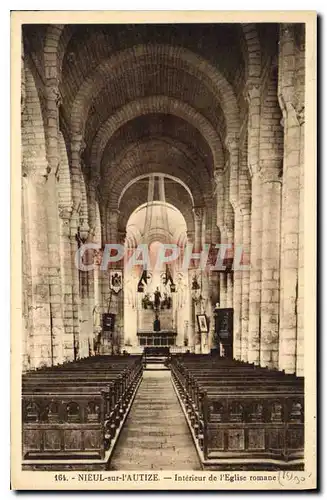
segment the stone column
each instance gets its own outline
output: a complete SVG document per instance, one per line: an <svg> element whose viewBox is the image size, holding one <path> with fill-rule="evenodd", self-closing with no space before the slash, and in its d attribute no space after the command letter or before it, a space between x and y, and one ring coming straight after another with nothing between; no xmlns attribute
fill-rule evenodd
<svg viewBox="0 0 327 500"><path fill-rule="evenodd" d="M249 330L249 304L250 284L250 249L251 227L251 218L250 201L243 203L240 208L242 216L243 236L242 242L243 258L243 265L248 267L249 269L242 269L242 303L241 326L241 359L244 361L248 361L248 352Z"/></svg>
<svg viewBox="0 0 327 500"><path fill-rule="evenodd" d="M303 377L304 371L304 212L305 208L304 201L304 154L305 132L304 110L303 109L298 112L298 117L300 128L300 170L299 181L300 187L299 214L299 238L298 261L298 293L297 312L298 316L297 325L297 338L296 361L296 374Z"/></svg>
<svg viewBox="0 0 327 500"><path fill-rule="evenodd" d="M194 240L193 253L197 253L201 252L202 246L202 237L203 215L203 207L193 207L194 221ZM200 304L195 302L192 298L191 303L193 307L194 329L194 345L195 353L199 354L201 351L202 340L201 335L198 331L198 327L196 319L197 315L201 313ZM192 264L192 260L190 264L192 269L196 269L199 265L199 259ZM201 276L201 270L197 274L200 282L202 281Z"/></svg>
<svg viewBox="0 0 327 500"><path fill-rule="evenodd" d="M69 361L74 359L74 330L73 315L72 292L72 286L71 282L72 278L71 248L70 233L70 223L72 210L72 206L59 206L60 228L60 244L61 248L60 255L60 264L62 273L62 291L64 307L63 309L64 327L63 352L63 361Z"/></svg>
<svg viewBox="0 0 327 500"><path fill-rule="evenodd" d="M108 224L107 233L109 236L109 243L115 244L119 244L118 237L118 227L119 213L120 213L118 209L110 208L107 214L107 226Z"/></svg>
<svg viewBox="0 0 327 500"><path fill-rule="evenodd" d="M124 303L125 297L124 290L124 286L123 286L118 295L118 317L117 332L119 339L120 351L122 351L124 347ZM118 230L117 238L119 244L124 245L126 237L126 231ZM122 260L119 264L119 268L123 271L122 279L122 284L124 285L124 261Z"/></svg>
<svg viewBox="0 0 327 500"><path fill-rule="evenodd" d="M299 255L298 251L299 243L299 227L300 219L299 214L300 192L300 160L301 138L301 128L294 108L290 106L285 114L284 123L284 142L285 146L284 155L283 182L283 205L281 232L281 293L280 316L280 329L279 368L284 370L288 373L296 372L297 336L297 324L298 318L297 311L299 287L298 274Z"/></svg>
<svg viewBox="0 0 327 500"><path fill-rule="evenodd" d="M34 172L28 172L27 176L25 215L28 221L27 230L27 237L29 244L30 257L31 285L30 315L31 331L29 341L31 345L29 351L30 361L29 368L33 369L42 366L51 366L53 363L53 356L52 333L50 315L50 289L48 277L48 240L47 236L48 224L46 211L39 209L46 205L46 178L41 174Z"/></svg>
<svg viewBox="0 0 327 500"><path fill-rule="evenodd" d="M236 359L241 359L241 346L242 324L242 270L235 268L233 274L234 274L233 299L234 316L233 325L233 357ZM235 247L242 244L243 234L243 220L240 208L239 206L234 207L235 212L234 247L234 256L235 254Z"/></svg>
<svg viewBox="0 0 327 500"><path fill-rule="evenodd" d="M52 344L53 364L62 363L63 359L64 326L63 319L63 302L61 282L61 273L57 263L60 261L59 242L59 223L57 189L57 177L60 160L60 155L58 142L59 134L59 107L61 100L57 79L55 75L48 71L46 66L46 100L45 98L47 123L45 128L47 157L48 162L46 187L47 193L46 209L48 220L49 269L50 298L50 302L52 333Z"/></svg>
<svg viewBox="0 0 327 500"><path fill-rule="evenodd" d="M196 253L201 251L202 243L202 236L203 214L203 208L201 207L195 207L193 208L194 220L194 242L193 253Z"/></svg>
<svg viewBox="0 0 327 500"><path fill-rule="evenodd" d="M227 300L226 307L229 308L233 308L234 306L233 302L234 300L234 273L230 271L229 271L224 274L226 274L227 288ZM227 235L227 243L232 247L234 243L234 233L229 227L226 231Z"/></svg>
<svg viewBox="0 0 327 500"><path fill-rule="evenodd" d="M303 111L300 102L304 98L298 87L298 74L296 64L299 53L295 38L295 25L287 23L283 23L280 28L279 59L280 72L279 81L279 100L283 115L284 135L284 152L283 175L281 241L281 277L280 326L279 369L283 369L288 373L301 372L303 367L303 308L298 309L303 303L303 267L299 265L303 259L303 232L300 239L301 226L303 222L301 215L305 207L299 203L303 202L303 188L301 193L303 154L304 141L303 122ZM298 267L302 267L300 273Z"/></svg>
<svg viewBox="0 0 327 500"><path fill-rule="evenodd" d="M48 272L50 288L50 302L53 345L53 364L62 363L63 359L64 328L63 317L63 302L61 276L61 271L58 265L60 261L60 244L59 221L56 179L55 175L52 171L48 177L46 185L47 191L46 208L48 220L48 234L49 256L49 265Z"/></svg>
<svg viewBox="0 0 327 500"><path fill-rule="evenodd" d="M110 289L110 285L109 281L110 277L110 271L114 271L116 269L123 270L124 264L124 260L116 262L109 263L108 270L106 274L107 279L110 307L109 312L116 315L115 320L115 327L113 335L113 352L117 354L121 346L121 329L123 322L123 299L122 297L123 291L121 290L117 293ZM109 237L109 244L120 244L118 230L119 210L110 207L107 212L107 233Z"/></svg>
<svg viewBox="0 0 327 500"><path fill-rule="evenodd" d="M22 304L23 326L22 367L24 373L31 368L31 363L33 359L32 333L32 325L31 321L32 315L32 306L31 302L32 294L32 282L31 261L31 257L29 237L28 203L28 184L27 175L26 172L22 179L22 225L21 229L22 233L22 285Z"/></svg>
<svg viewBox="0 0 327 500"><path fill-rule="evenodd" d="M234 210L234 235L231 234L231 220L226 218L225 222L228 226L228 243L234 247L242 238L242 220L241 215L238 209L239 197L239 144L237 136L227 136L225 143L229 153L229 164L230 168L229 175L229 206L227 210L226 217L230 212L230 216ZM240 360L241 316L241 307L242 285L241 273L237 270L232 273L228 273L227 280L227 297L228 307L233 307L234 312L233 317L234 317L233 352L233 357Z"/></svg>
<svg viewBox="0 0 327 500"><path fill-rule="evenodd" d="M264 160L260 162L261 169L260 173L262 181L262 198L264 201L262 212L262 264L261 307L261 332L260 355L260 365L278 369L279 332L279 290L280 268L280 229L281 207L281 159L269 160Z"/></svg>
<svg viewBox="0 0 327 500"><path fill-rule="evenodd" d="M261 326L261 278L262 254L261 250L262 238L262 202L263 204L262 193L261 180L259 172L253 172L252 181L252 200L251 223L251 244L250 267L250 282L249 305L248 362L260 364L260 348Z"/></svg>
<svg viewBox="0 0 327 500"><path fill-rule="evenodd" d="M100 299L100 286L99 282L100 266L100 254L99 250L89 249L85 255L87 265L93 265L94 269L83 273L81 277L86 280L86 285L85 290L86 294L83 300L84 304L81 304L81 311L84 318L84 336L87 341L87 346L85 346L92 355L94 354L94 345L99 333L101 324ZM88 201L87 206L88 212L85 211L86 203L82 214L80 214L80 219L83 223L82 231L88 234L87 243L96 244L100 245L99 224L100 222L97 217L97 190L101 179L99 175L93 174L88 183L86 197Z"/></svg>
<svg viewBox="0 0 327 500"><path fill-rule="evenodd" d="M81 156L84 146L81 135L73 135L71 142L71 169L70 167L73 205L70 228L71 255L72 269L72 294L73 312L74 334L74 359L79 358L80 354L80 289L79 276L80 272L75 263L75 258L78 248L77 237L79 229L79 216L82 198L80 178L81 174Z"/></svg>
<svg viewBox="0 0 327 500"><path fill-rule="evenodd" d="M230 201L230 185L231 181L230 168L228 164L225 168L225 186L226 194L225 198L224 215L224 224L222 233L225 239L222 243L227 243L229 249L226 253L226 257L231 255L232 250L234 243L234 211L232 205ZM234 281L232 272L228 272L226 277L227 285L227 298L226 307L233 308L233 289ZM235 196L235 188L233 188L233 196Z"/></svg>
<svg viewBox="0 0 327 500"><path fill-rule="evenodd" d="M248 102L248 163L249 169L252 175L251 182L251 232L250 239L251 243L250 258L250 281L249 304L248 346L248 362L259 364L260 360L261 315L261 261L262 257L261 252L262 226L262 204L261 179L259 173L260 115L261 113L261 86L259 82L250 80L245 87L245 96Z"/></svg>
<svg viewBox="0 0 327 500"><path fill-rule="evenodd" d="M224 230L224 218L225 196L224 190L225 178L225 171L221 170L216 170L214 174L215 186L215 193L217 197L217 225L219 229L220 233L220 244L227 242L227 236ZM226 307L227 299L227 278L226 273L220 272L218 284L219 288L219 299L220 307Z"/></svg>
<svg viewBox="0 0 327 500"><path fill-rule="evenodd" d="M214 312L217 302L219 302L219 278L220 280L219 274L223 274L216 271L214 272L210 271L209 274L209 289L210 303L210 307L208 311L210 323L209 327L208 350L210 353L210 349L217 347L215 337L215 319Z"/></svg>
<svg viewBox="0 0 327 500"><path fill-rule="evenodd" d="M227 273L223 272L221 272L219 278L220 291L219 302L221 308L226 308L227 306Z"/></svg>

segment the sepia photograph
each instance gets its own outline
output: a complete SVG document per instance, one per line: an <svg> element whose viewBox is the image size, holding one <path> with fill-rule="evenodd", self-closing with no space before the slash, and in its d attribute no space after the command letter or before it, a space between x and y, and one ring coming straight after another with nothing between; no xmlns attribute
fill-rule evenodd
<svg viewBox="0 0 327 500"><path fill-rule="evenodd" d="M15 138L12 166L13 199L12 244L12 482L15 489L310 489L316 486L316 392L315 253L315 189L316 185L315 78L316 13L312 12L186 14L133 12L14 12L12 16L12 134Z"/></svg>

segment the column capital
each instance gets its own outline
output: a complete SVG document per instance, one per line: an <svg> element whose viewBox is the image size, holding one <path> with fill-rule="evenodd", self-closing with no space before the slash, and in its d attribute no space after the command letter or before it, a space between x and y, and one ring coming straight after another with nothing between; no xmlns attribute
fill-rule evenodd
<svg viewBox="0 0 327 500"><path fill-rule="evenodd" d="M204 209L205 208L196 206L192 208L193 212L194 218L196 222L201 222L204 214Z"/></svg>
<svg viewBox="0 0 327 500"><path fill-rule="evenodd" d="M224 174L225 174L224 170L220 169L215 169L214 171L214 175L213 175L216 186L223 182L224 180Z"/></svg>
<svg viewBox="0 0 327 500"><path fill-rule="evenodd" d="M190 239L190 241L194 242L195 231L193 230L189 230L188 228L187 233L187 237L189 241Z"/></svg>
<svg viewBox="0 0 327 500"><path fill-rule="evenodd" d="M298 107L296 111L298 121L300 126L302 126L305 122L305 107L303 106L299 107Z"/></svg>
<svg viewBox="0 0 327 500"><path fill-rule="evenodd" d="M50 163L46 160L40 160L32 157L30 158L23 158L21 164L22 172L22 176L25 177L32 178L39 181L46 182L51 171Z"/></svg>
<svg viewBox="0 0 327 500"><path fill-rule="evenodd" d="M274 159L259 160L261 161L259 162L260 168L258 174L260 178L263 183L270 182L277 182L282 183L283 162L283 158L276 158Z"/></svg>
<svg viewBox="0 0 327 500"><path fill-rule="evenodd" d="M294 23L281 23L280 26L280 34L284 39L288 39L293 40L294 36Z"/></svg>
<svg viewBox="0 0 327 500"><path fill-rule="evenodd" d="M239 139L238 135L236 133L234 134L227 134L225 140L225 145L229 152L231 153L237 150Z"/></svg>
<svg viewBox="0 0 327 500"><path fill-rule="evenodd" d="M113 217L111 218L117 218L117 220L120 214L120 210L116 208L109 208L108 212L108 216L109 218Z"/></svg>
<svg viewBox="0 0 327 500"><path fill-rule="evenodd" d="M62 104L62 97L59 88L58 82L55 84L51 84L47 86L47 95L48 99L50 99L55 102L55 103L58 109L61 104Z"/></svg>
<svg viewBox="0 0 327 500"><path fill-rule="evenodd" d="M222 231L225 237L227 238L227 242L229 242L233 241L234 237L234 229L231 224L225 224L222 229Z"/></svg>
<svg viewBox="0 0 327 500"><path fill-rule="evenodd" d="M62 219L66 220L70 220L73 210L73 204L66 204L64 205L59 205L58 208L59 217Z"/></svg>
<svg viewBox="0 0 327 500"><path fill-rule="evenodd" d="M71 151L75 153L78 153L80 157L84 151L86 147L86 143L85 142L82 134L74 134L71 139Z"/></svg>
<svg viewBox="0 0 327 500"><path fill-rule="evenodd" d="M89 228L88 220L85 218L80 218L79 224L79 233L83 241L84 239L84 242L87 238L89 234L90 226Z"/></svg>
<svg viewBox="0 0 327 500"><path fill-rule="evenodd" d="M99 173L92 173L92 175L89 182L90 187L97 189L101 181L101 177Z"/></svg>
<svg viewBox="0 0 327 500"><path fill-rule="evenodd" d="M239 200L235 206L235 210L238 210L242 216L247 215L251 213L251 200L250 199L246 200Z"/></svg>
<svg viewBox="0 0 327 500"><path fill-rule="evenodd" d="M120 230L122 229L118 230L118 235L119 243L124 243L126 238L127 233L126 230Z"/></svg>
<svg viewBox="0 0 327 500"><path fill-rule="evenodd" d="M260 99L261 97L262 86L260 81L256 79L252 79L247 81L244 87L243 93L244 99L248 102L249 106L253 100L256 99Z"/></svg>

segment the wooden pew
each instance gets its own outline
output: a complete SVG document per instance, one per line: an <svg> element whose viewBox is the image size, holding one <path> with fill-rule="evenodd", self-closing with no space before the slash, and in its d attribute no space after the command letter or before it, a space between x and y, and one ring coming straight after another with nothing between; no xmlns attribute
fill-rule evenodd
<svg viewBox="0 0 327 500"><path fill-rule="evenodd" d="M52 466L56 460L63 467L68 466L73 461L85 468L101 462L103 466L109 459L104 460L108 451L117 437L117 431L122 422L142 375L142 367L141 356L135 357L124 356L120 358L108 357L100 359L92 358L88 361L82 360L51 368L44 368L23 375L22 382L23 457L27 469L41 467L45 461L50 461Z"/></svg>
<svg viewBox="0 0 327 500"><path fill-rule="evenodd" d="M193 356L186 355L174 357L171 364L173 381L188 419L204 468L245 470L273 468L289 468L302 469L304 450L304 378L232 360L222 360L210 356L197 358Z"/></svg>

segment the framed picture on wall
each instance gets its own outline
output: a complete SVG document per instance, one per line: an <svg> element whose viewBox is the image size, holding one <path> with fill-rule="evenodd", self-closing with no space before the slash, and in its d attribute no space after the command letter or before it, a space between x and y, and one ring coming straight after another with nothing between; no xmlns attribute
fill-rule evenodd
<svg viewBox="0 0 327 500"><path fill-rule="evenodd" d="M206 315L202 314L198 315L197 314L197 318L198 324L199 332L203 333L207 333L208 331L208 324Z"/></svg>

